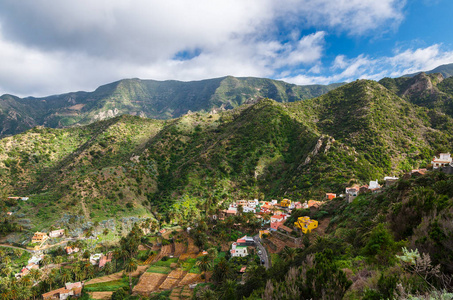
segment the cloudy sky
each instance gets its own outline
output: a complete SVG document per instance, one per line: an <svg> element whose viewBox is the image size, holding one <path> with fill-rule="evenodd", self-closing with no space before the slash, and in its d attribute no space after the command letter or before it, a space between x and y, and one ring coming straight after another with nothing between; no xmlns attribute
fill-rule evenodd
<svg viewBox="0 0 453 300"><path fill-rule="evenodd" d="M7 93L23 96L42 96L80 90L91 91L100 85L124 78L195 80L231 75L275 78L298 84L328 83L354 80L358 78L379 79L386 76L396 77L402 74L432 69L439 65L453 62L453 0L211 0L169 0L165 1L143 0L71 0L65 1L43 0L0 0L0 94Z"/></svg>

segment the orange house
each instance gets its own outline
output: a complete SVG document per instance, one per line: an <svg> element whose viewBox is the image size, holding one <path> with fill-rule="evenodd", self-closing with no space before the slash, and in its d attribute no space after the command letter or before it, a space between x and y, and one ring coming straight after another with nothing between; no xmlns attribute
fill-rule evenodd
<svg viewBox="0 0 453 300"><path fill-rule="evenodd" d="M326 198L327 200L331 200L335 198L336 198L336 194L334 193L326 193Z"/></svg>

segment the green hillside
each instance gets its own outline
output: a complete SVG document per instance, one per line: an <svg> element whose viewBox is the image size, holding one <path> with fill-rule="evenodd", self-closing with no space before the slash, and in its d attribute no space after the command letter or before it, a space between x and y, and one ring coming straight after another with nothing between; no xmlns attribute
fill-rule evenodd
<svg viewBox="0 0 453 300"><path fill-rule="evenodd" d="M429 108L441 113L453 116L453 77L445 78L439 73L429 74L421 73L413 77L389 78L385 78L380 81L379 82L393 92L403 98L417 105Z"/></svg>
<svg viewBox="0 0 453 300"><path fill-rule="evenodd" d="M83 125L125 114L134 115L156 119L166 119L178 117L190 111L205 111L229 109L236 107L248 101L252 101L261 98L271 98L279 102L291 102L316 97L342 84L298 86L275 80L259 78L237 78L229 76L227 77L189 82L127 79L104 85L92 92L77 92L38 98L21 98L10 95L4 95L0 97L0 137L17 134L38 125L54 128L59 128L77 125Z"/></svg>
<svg viewBox="0 0 453 300"><path fill-rule="evenodd" d="M191 113L176 119L161 121L129 116L116 117L86 126L63 129L35 128L24 133L0 140L0 183L3 191L16 195L31 195L31 200L22 206L23 214L32 219L39 228L41 222L48 224L69 212L94 220L125 216L164 216L164 220L175 222L190 221L204 210L214 209L226 201L242 198L260 198L271 199L287 197L297 200L322 199L326 191L340 193L351 183L363 183L389 175L398 175L413 168L426 166L437 152L453 149L453 119L407 102L374 81L360 80L343 86L315 99L289 103L281 103L266 99L218 113Z"/></svg>

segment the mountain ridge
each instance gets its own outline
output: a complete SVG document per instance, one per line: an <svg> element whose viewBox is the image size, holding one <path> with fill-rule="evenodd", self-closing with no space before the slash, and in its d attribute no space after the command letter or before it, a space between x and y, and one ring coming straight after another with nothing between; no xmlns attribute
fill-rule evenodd
<svg viewBox="0 0 453 300"><path fill-rule="evenodd" d="M166 119L178 117L191 111L209 111L213 109L230 109L240 105L251 99L262 98L271 98L281 102L287 102L306 99L318 96L342 84L300 86L276 80L252 77L240 77L226 76L218 78L187 82L172 80L161 81L153 80L144 80L136 78L120 80L100 86L92 92L72 92L44 97L31 97L21 98L7 94L0 96L0 123L1 127L0 138L9 135L13 135L35 126L42 125L53 128L62 128L70 126L84 125L97 121L123 114L137 115L157 119Z"/></svg>

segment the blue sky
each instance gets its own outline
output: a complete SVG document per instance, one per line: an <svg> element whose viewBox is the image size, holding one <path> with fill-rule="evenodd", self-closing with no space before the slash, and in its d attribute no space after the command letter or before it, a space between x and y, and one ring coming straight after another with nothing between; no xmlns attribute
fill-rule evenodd
<svg viewBox="0 0 453 300"><path fill-rule="evenodd" d="M442 64L453 63L453 0L285 0L179 0L165 1L143 0L89 0L67 1L37 0L1 0L0 8L0 94L9 93L21 96L42 96L80 90L93 90L100 85L124 78L134 78L164 80L168 79L190 81L229 75L275 78L298 84L324 84L366 78L378 80L386 76L396 77L403 74L432 69Z"/></svg>

